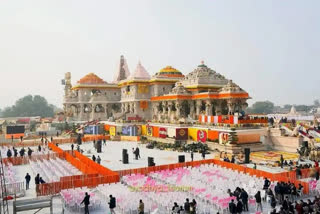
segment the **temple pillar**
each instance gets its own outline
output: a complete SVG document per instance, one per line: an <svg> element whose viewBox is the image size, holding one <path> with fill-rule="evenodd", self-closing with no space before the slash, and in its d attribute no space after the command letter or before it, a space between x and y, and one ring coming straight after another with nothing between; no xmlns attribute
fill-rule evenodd
<svg viewBox="0 0 320 214"><path fill-rule="evenodd" d="M206 100L206 106L205 104L206 109L205 112L206 110L206 115L209 116L213 115L212 114L212 104L210 100Z"/></svg>
<svg viewBox="0 0 320 214"><path fill-rule="evenodd" d="M125 113L125 103L121 103L121 112L124 113Z"/></svg>
<svg viewBox="0 0 320 214"><path fill-rule="evenodd" d="M190 116L193 120L195 116L195 111L194 106L195 108L194 101L192 100L188 102L190 109Z"/></svg>
<svg viewBox="0 0 320 214"><path fill-rule="evenodd" d="M176 111L176 116L177 120L179 120L181 112L181 102L180 101L176 101L175 105Z"/></svg>
<svg viewBox="0 0 320 214"><path fill-rule="evenodd" d="M166 111L167 107L167 103L165 100L163 103L162 101L163 111L163 112L164 117L167 113L167 109Z"/></svg>
<svg viewBox="0 0 320 214"><path fill-rule="evenodd" d="M199 116L200 114L201 107L202 101L203 100L196 100L196 116Z"/></svg>
<svg viewBox="0 0 320 214"><path fill-rule="evenodd" d="M171 113L173 105L173 102L172 101L168 101L167 105L168 107L168 116L169 122L171 119Z"/></svg>
<svg viewBox="0 0 320 214"><path fill-rule="evenodd" d="M215 107L215 114L216 116L221 115L222 108L221 107L221 101L219 100L220 101L216 101L216 103L214 107Z"/></svg>
<svg viewBox="0 0 320 214"><path fill-rule="evenodd" d="M129 111L129 103L125 103L125 113L128 113Z"/></svg>

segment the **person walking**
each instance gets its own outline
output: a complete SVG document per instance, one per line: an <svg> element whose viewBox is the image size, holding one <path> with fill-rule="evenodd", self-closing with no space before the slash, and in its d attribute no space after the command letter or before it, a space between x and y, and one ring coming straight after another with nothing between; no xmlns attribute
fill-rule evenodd
<svg viewBox="0 0 320 214"><path fill-rule="evenodd" d="M115 211L114 210L116 206L116 201L115 197L114 197L111 195L109 195L110 200L108 204L109 204L110 213L113 214L115 214Z"/></svg>
<svg viewBox="0 0 320 214"><path fill-rule="evenodd" d="M31 179L31 176L27 173L25 177L26 183L26 190L30 189L29 188L29 184Z"/></svg>
<svg viewBox="0 0 320 214"><path fill-rule="evenodd" d="M38 151L41 152L41 147L42 146L38 145Z"/></svg>
<svg viewBox="0 0 320 214"><path fill-rule="evenodd" d="M71 144L71 149L73 152L74 148L74 144Z"/></svg>
<svg viewBox="0 0 320 214"><path fill-rule="evenodd" d="M262 213L263 210L262 205L261 201L262 203L260 191L258 191L255 196L256 202L256 211L258 211L259 207Z"/></svg>
<svg viewBox="0 0 320 214"><path fill-rule="evenodd" d="M138 210L138 214L144 214L144 204L142 200L140 199Z"/></svg>
<svg viewBox="0 0 320 214"><path fill-rule="evenodd" d="M107 146L106 145L106 139L104 137L103 141L103 145Z"/></svg>
<svg viewBox="0 0 320 214"><path fill-rule="evenodd" d="M96 159L95 154L94 156L93 154L92 159L95 163Z"/></svg>
<svg viewBox="0 0 320 214"><path fill-rule="evenodd" d="M82 202L80 203L83 204L84 202L85 207L84 212L85 210L84 214L89 214L89 210L90 198L90 194L89 196L87 192L86 191L85 196Z"/></svg>
<svg viewBox="0 0 320 214"><path fill-rule="evenodd" d="M191 160L192 162L194 158L194 154L192 150L191 152Z"/></svg>

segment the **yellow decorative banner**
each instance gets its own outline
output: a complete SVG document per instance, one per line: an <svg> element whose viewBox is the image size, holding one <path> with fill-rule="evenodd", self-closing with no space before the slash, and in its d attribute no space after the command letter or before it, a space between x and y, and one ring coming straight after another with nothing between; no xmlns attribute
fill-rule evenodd
<svg viewBox="0 0 320 214"><path fill-rule="evenodd" d="M110 136L116 136L116 127L112 126L112 128L111 126L109 130Z"/></svg>
<svg viewBox="0 0 320 214"><path fill-rule="evenodd" d="M149 86L147 85L138 85L138 93L141 94L149 93Z"/></svg>

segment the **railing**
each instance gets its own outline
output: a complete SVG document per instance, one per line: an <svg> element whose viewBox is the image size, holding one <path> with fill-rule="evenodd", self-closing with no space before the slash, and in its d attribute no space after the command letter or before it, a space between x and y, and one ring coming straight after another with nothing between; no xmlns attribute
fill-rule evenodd
<svg viewBox="0 0 320 214"><path fill-rule="evenodd" d="M16 195L22 193L24 193L25 189L26 185L25 187L25 182L15 182L17 183L6 184L6 190L8 195Z"/></svg>

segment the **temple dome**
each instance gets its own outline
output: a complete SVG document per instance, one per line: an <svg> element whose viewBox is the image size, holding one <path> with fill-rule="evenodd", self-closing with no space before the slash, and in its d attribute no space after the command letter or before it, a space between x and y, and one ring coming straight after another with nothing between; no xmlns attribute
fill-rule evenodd
<svg viewBox="0 0 320 214"><path fill-rule="evenodd" d="M106 82L95 74L93 73L89 73L78 81L79 84L105 84Z"/></svg>
<svg viewBox="0 0 320 214"><path fill-rule="evenodd" d="M184 76L180 71L176 69L171 66L166 66L166 67L162 69L157 73L156 72L156 76L167 77L184 77Z"/></svg>
<svg viewBox="0 0 320 214"><path fill-rule="evenodd" d="M137 79L148 80L150 79L150 75L146 70L141 64L140 62L139 62L134 72L130 75L128 79Z"/></svg>

